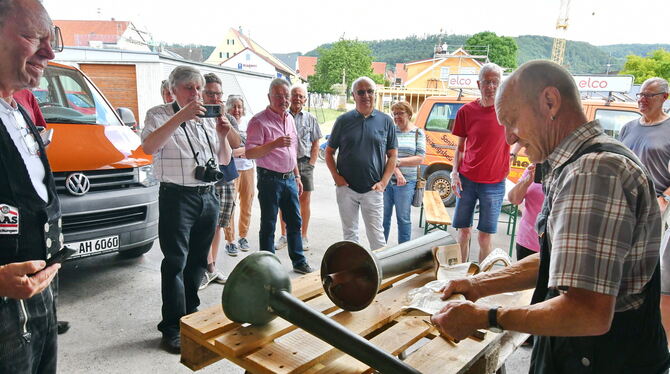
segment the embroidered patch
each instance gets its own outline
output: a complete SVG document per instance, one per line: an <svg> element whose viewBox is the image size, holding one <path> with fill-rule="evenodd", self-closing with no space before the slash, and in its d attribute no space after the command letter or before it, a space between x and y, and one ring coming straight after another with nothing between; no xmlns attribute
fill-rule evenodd
<svg viewBox="0 0 670 374"><path fill-rule="evenodd" d="M17 208L6 204L0 204L0 235L14 235L19 234L19 212Z"/></svg>

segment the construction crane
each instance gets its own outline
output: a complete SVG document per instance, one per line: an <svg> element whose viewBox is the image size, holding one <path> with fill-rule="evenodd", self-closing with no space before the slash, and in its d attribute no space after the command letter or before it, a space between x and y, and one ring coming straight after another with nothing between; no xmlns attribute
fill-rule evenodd
<svg viewBox="0 0 670 374"><path fill-rule="evenodd" d="M561 0L558 19L556 25L556 35L553 41L551 60L560 65L563 65L565 52L566 40L566 36L568 25L568 14L571 0Z"/></svg>

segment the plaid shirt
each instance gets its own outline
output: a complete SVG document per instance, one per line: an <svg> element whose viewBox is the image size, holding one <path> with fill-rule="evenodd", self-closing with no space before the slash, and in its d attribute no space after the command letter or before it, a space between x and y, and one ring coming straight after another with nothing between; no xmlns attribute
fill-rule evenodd
<svg viewBox="0 0 670 374"><path fill-rule="evenodd" d="M199 165L203 166L212 157L218 165L219 139L216 129L216 120L211 118L198 118L186 122L186 128L178 127L174 132L166 144L153 155L154 172L159 182L168 182L188 186L208 185L214 182L205 182L195 178L195 169L197 165L194 159L193 151L188 142L186 131L196 153ZM169 120L175 113L171 103L156 106L148 110L146 114L145 123L141 136L142 140L146 139L150 134ZM209 144L205 135L206 130L212 149L209 148Z"/></svg>
<svg viewBox="0 0 670 374"><path fill-rule="evenodd" d="M555 175L556 168L564 163L581 148L597 143L614 143L625 147L621 143L606 135L598 122L593 120L572 132L548 157L547 162L550 171L543 181L548 194L544 204L551 203L552 207L547 223L547 233L552 244L548 286L562 290L575 287L603 294L616 296L616 312L638 308L644 300L642 292L650 279L658 262L661 230L659 209L654 197L654 192L650 191L646 173L631 160L624 156L607 152L586 154L564 168L560 175ZM538 225L547 218L544 209L538 218Z"/></svg>

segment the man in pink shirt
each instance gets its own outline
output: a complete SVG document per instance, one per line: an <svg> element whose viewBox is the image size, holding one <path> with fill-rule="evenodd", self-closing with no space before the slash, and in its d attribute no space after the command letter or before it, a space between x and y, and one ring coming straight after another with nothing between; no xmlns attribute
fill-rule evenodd
<svg viewBox="0 0 670 374"><path fill-rule="evenodd" d="M258 195L261 211L261 221L259 235L259 249L275 253L274 238L278 208L282 209L282 217L287 227L287 239L290 258L295 272L305 274L314 271L307 262L303 253L301 230L302 223L298 198L303 189L297 164L297 150L298 142L293 117L286 111L289 107L289 82L278 77L271 82L268 96L270 104L267 108L254 116L248 123L245 151L247 159L257 159Z"/></svg>

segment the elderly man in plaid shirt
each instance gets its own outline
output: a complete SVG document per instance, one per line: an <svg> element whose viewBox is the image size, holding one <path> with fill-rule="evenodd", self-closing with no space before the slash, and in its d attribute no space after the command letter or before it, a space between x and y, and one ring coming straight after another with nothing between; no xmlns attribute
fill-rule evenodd
<svg viewBox="0 0 670 374"><path fill-rule="evenodd" d="M660 215L652 181L635 155L622 144L606 135L598 121L588 122L574 80L565 69L549 61L533 61L523 65L503 83L496 98L496 109L500 124L505 126L507 143L524 145L531 162L542 162L543 181L546 197L537 225L543 241L541 253L530 256L500 271L452 281L443 290L443 298L455 293L463 293L469 301L450 302L431 318L443 333L461 340L479 328L488 328L497 333L505 329L536 334L530 372L538 373L662 373L670 366L670 357L659 311L660 289L659 263ZM472 302L483 296L529 288L536 287L532 306L488 308Z"/></svg>

